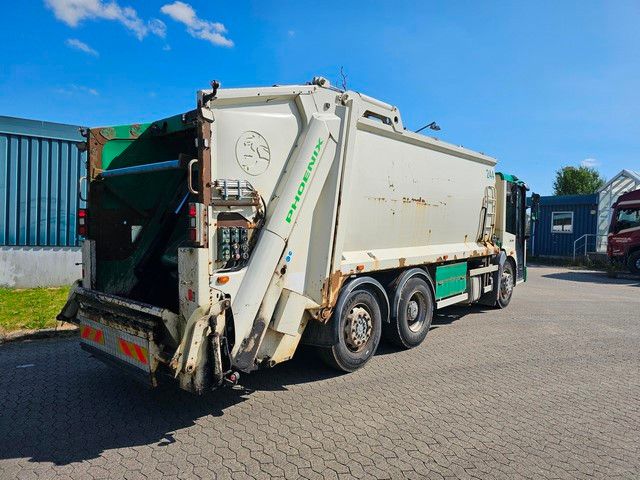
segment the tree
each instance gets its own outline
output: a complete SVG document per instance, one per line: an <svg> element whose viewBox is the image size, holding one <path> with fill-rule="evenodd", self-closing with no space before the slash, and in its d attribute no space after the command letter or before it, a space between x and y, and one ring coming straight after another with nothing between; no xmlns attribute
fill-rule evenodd
<svg viewBox="0 0 640 480"><path fill-rule="evenodd" d="M553 186L555 195L590 194L595 193L605 184L605 180L595 168L583 166L577 167L567 166L556 171L556 177Z"/></svg>

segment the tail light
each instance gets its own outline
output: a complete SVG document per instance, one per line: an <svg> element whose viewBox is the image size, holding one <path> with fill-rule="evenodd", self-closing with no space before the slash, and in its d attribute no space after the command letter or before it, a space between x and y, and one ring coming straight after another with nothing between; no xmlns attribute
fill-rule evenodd
<svg viewBox="0 0 640 480"><path fill-rule="evenodd" d="M81 209L78 209L78 225L77 232L79 236L86 237L87 235L87 210L83 208L79 208Z"/></svg>
<svg viewBox="0 0 640 480"><path fill-rule="evenodd" d="M194 244L200 246L204 245L204 238L203 231L204 233L203 205L200 203L188 203L188 215L189 219L188 236L189 241Z"/></svg>

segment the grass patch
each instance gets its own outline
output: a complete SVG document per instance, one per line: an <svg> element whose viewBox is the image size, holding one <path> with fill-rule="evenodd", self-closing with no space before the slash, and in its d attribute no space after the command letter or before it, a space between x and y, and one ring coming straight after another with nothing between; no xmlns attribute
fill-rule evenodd
<svg viewBox="0 0 640 480"><path fill-rule="evenodd" d="M56 323L56 316L66 302L70 287L52 288L12 289L0 288L0 331L9 332L24 329L38 329L54 327Z"/></svg>

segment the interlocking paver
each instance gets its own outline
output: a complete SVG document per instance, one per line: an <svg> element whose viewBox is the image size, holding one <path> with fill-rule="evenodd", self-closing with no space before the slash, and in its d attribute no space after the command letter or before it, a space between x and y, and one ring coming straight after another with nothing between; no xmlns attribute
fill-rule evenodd
<svg viewBox="0 0 640 480"><path fill-rule="evenodd" d="M222 390L200 398L167 386L152 392L81 352L75 339L57 339L1 345L0 355L0 479L27 478L227 479L315 478L475 478L640 478L640 281L607 279L601 275L548 268L529 268L530 281L516 290L512 304L504 311L457 307L439 313L425 343L414 350L397 352L384 344L369 365L352 375L339 375L323 367L310 351L301 351L292 362L243 377L243 388Z"/></svg>

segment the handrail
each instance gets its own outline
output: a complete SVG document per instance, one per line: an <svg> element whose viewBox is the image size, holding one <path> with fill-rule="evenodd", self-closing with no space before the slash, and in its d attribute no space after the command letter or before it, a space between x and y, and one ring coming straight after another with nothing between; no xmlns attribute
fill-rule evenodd
<svg viewBox="0 0 640 480"><path fill-rule="evenodd" d="M587 233L589 234L584 234L574 241L573 250L573 258L575 261L577 252L578 242L584 239L584 255L586 256L588 252L588 241L589 237L594 237L597 241L597 238L602 237L608 237L604 234L591 234ZM598 248L594 242L594 248Z"/></svg>

